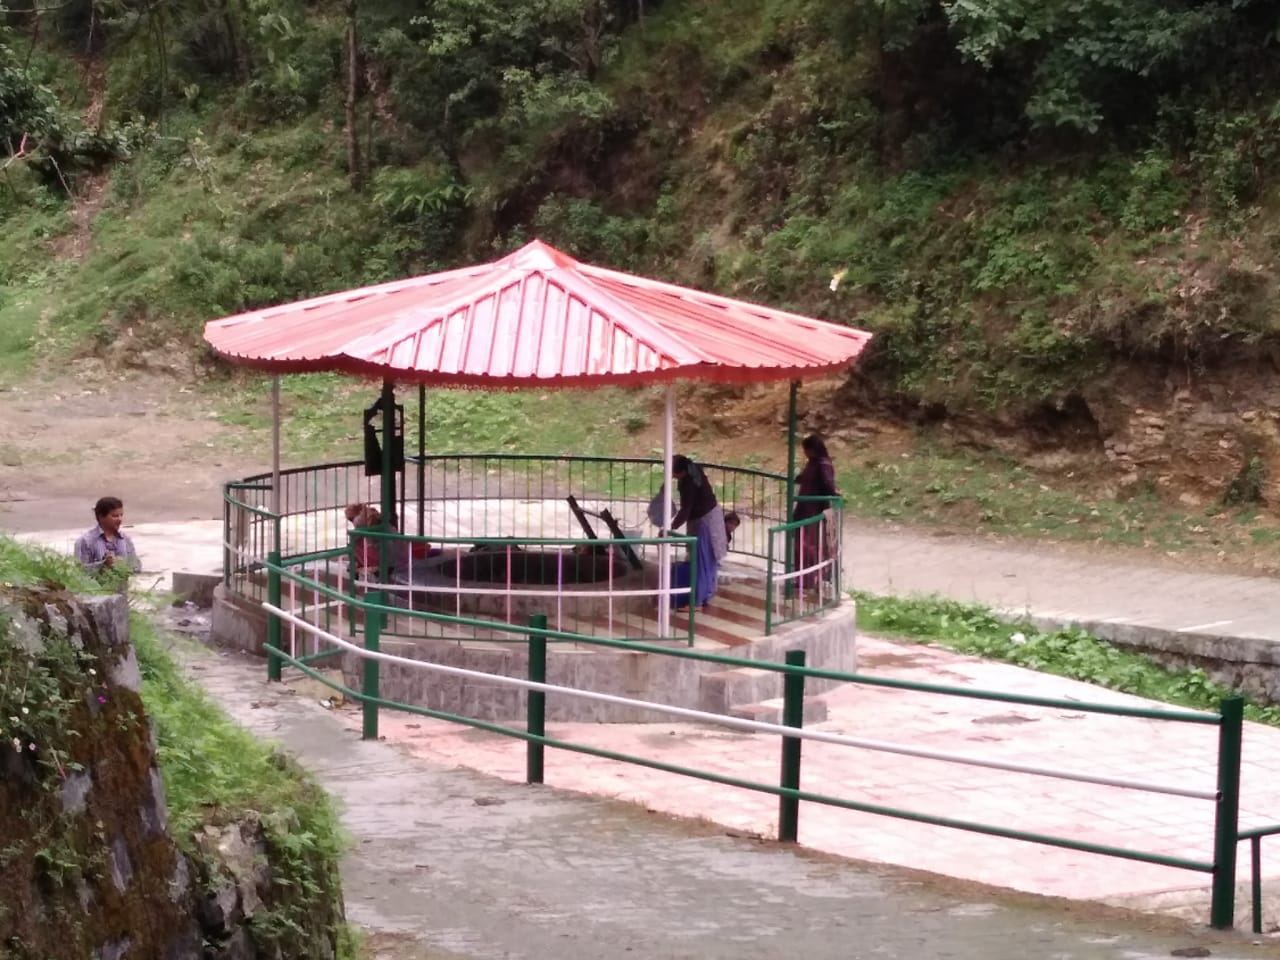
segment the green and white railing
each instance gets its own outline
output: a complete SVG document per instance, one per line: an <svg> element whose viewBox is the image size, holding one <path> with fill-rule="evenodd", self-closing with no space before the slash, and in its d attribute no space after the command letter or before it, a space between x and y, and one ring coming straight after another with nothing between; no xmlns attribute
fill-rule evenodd
<svg viewBox="0 0 1280 960"><path fill-rule="evenodd" d="M843 537L844 499L839 496L802 496L796 498L797 504L809 502L821 505L824 512L806 519L778 524L768 529L765 634L770 635L776 626L816 615L839 605L843 594L840 550Z"/></svg>
<svg viewBox="0 0 1280 960"><path fill-rule="evenodd" d="M644 536L647 507L661 484L661 461L649 458L453 454L410 459L399 481L397 503L400 535L436 547L482 545L495 550L517 550L538 542L556 549L586 541L566 498L576 497L602 542L614 536L601 516L606 509L636 552L651 551L658 541ZM378 504L380 478L366 476L362 460L281 470L279 491L273 491L270 473L227 484L224 493L224 584L229 592L255 604L266 598L265 562L272 553L285 560L345 550L351 538L342 509L350 503ZM831 553L821 560L821 600L791 587L800 580L787 576L798 554L781 543L816 534L820 527L806 522L790 524L787 477L749 468L703 464L725 511L735 510L741 521L730 545L730 557L743 566L760 570L774 599L764 628L817 613L839 602L839 556ZM604 618L622 626L625 637L653 637L623 588ZM586 597L589 591L567 590L558 625L587 632ZM485 591L516 598L518 588ZM679 624L679 631L691 636L691 622ZM684 537L667 542L688 546Z"/></svg>
<svg viewBox="0 0 1280 960"><path fill-rule="evenodd" d="M272 559L268 564L273 586L271 602L265 604L271 626L267 648L269 679L280 680L282 664L293 665L363 705L363 736L377 738L379 710L391 709L453 722L524 740L527 746L526 780L542 783L546 747L581 753L776 796L779 803L779 840L797 842L802 802L891 817L926 824L1180 869L1211 876L1210 925L1229 929L1234 921L1236 847L1243 835L1238 829L1243 703L1240 698L1225 698L1218 713L1127 706L928 684L806 667L802 650L789 652L783 665L684 648L620 641L550 630L543 615L532 616L526 625L505 624L494 629L525 638L529 646L528 677L501 676L387 654L379 650L385 617L410 616L427 620L441 616L427 611L406 611L388 604L380 591L346 595ZM1003 760L803 728L804 683L811 678L947 696L1217 728L1218 749L1216 783L1202 786L1156 782ZM1213 849L1200 859L1107 844L886 806L853 796L837 796L802 788L802 746L807 740L862 750L885 752L1034 776L1202 800L1213 825ZM548 644L563 642L698 660L722 666L770 670L784 675L783 724L768 723L546 683ZM545 735L545 699L548 695L584 698L629 706L697 722L780 737L780 775L777 782L755 781ZM523 729L381 698L378 673L382 664L525 689L528 715ZM364 619L363 644L355 643L282 607L281 584L290 581L345 605ZM298 656L280 646L282 623L314 636L325 647L320 656L346 654L362 661L362 688L357 692L315 670L315 656Z"/></svg>

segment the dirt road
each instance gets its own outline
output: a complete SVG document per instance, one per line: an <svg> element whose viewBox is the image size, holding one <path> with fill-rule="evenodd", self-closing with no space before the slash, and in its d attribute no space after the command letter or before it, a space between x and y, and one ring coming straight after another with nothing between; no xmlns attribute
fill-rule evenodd
<svg viewBox="0 0 1280 960"><path fill-rule="evenodd" d="M129 522L220 518L220 486L226 480L263 468L262 460L251 463L230 453L228 432L200 402L200 394L169 379L134 375L125 381L87 373L81 377L66 377L0 390L0 530L12 533L92 525L92 504L101 495L115 495L124 499Z"/></svg>

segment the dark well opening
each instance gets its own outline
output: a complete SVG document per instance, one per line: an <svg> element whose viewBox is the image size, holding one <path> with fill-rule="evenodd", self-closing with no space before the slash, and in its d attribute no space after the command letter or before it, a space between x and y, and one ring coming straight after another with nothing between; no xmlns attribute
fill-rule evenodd
<svg viewBox="0 0 1280 960"><path fill-rule="evenodd" d="M438 570L447 576L475 582L528 584L591 583L620 578L630 572L626 562L613 551L606 551L603 547L581 548L570 551L553 551L510 549L496 545L490 548L481 548L442 563Z"/></svg>

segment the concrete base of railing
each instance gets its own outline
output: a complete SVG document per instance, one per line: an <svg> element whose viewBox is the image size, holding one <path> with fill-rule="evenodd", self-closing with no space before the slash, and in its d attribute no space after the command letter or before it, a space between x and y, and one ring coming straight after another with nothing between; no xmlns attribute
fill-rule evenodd
<svg viewBox="0 0 1280 960"><path fill-rule="evenodd" d="M241 597L226 589L225 585L220 584L213 590L210 632L211 639L217 644L260 656L264 655L268 616L259 604Z"/></svg>
<svg viewBox="0 0 1280 960"><path fill-rule="evenodd" d="M763 670L730 670L713 663L646 652L555 643L549 644L547 682L729 715L782 696L782 674ZM384 663L380 673L380 694L383 698L488 721L522 721L526 715L525 692L511 687L459 679ZM787 650L804 649L809 667L848 672L856 670L856 605L849 601L823 615L789 624L728 652L739 657L781 663ZM528 675L527 646L523 643L472 642L429 638L388 638L381 643L382 652L494 674L522 678ZM653 711L550 694L545 704L548 722L671 722L669 717ZM341 663L346 684L358 688L363 674L360 659L352 654ZM836 687L835 681L810 680L805 689L811 695Z"/></svg>
<svg viewBox="0 0 1280 960"><path fill-rule="evenodd" d="M1205 884L1184 889L1106 898L1102 902L1115 906L1141 912L1166 914L1178 917L1192 923L1203 923L1210 910L1211 888ZM1280 928L1280 888L1263 874L1262 932L1275 935ZM1252 924L1250 883L1245 879L1237 883L1235 897L1235 930L1249 931ZM1241 843L1239 853L1243 861L1238 876L1247 877L1248 863L1248 843Z"/></svg>

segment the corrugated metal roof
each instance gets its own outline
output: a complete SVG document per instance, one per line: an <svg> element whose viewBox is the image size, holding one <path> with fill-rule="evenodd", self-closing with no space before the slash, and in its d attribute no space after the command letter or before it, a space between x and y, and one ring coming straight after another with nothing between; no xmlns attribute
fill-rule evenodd
<svg viewBox="0 0 1280 960"><path fill-rule="evenodd" d="M427 384L494 387L605 385L692 379L738 382L801 378L841 368L857 357L872 335L864 331L580 263L540 241L535 241L496 262L309 299L208 322L203 337L218 354L236 363L277 373L328 370Z"/></svg>

